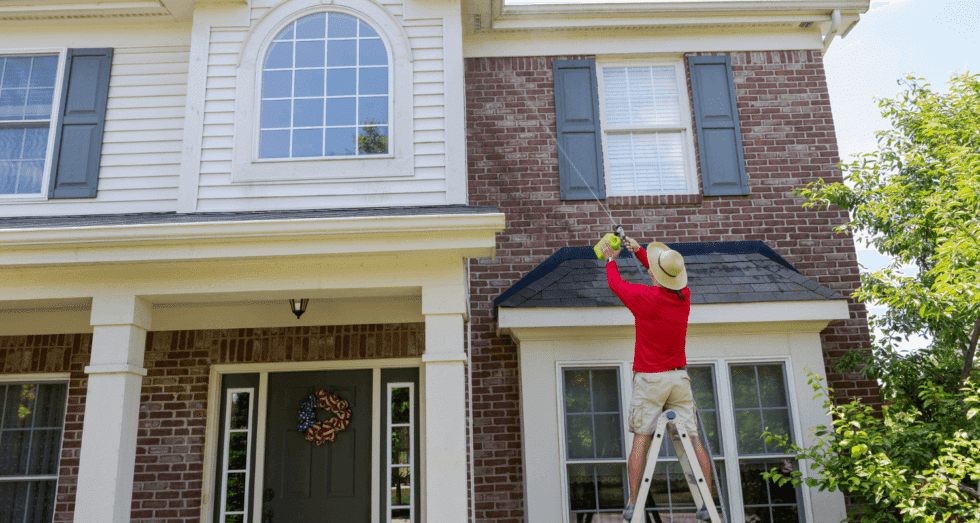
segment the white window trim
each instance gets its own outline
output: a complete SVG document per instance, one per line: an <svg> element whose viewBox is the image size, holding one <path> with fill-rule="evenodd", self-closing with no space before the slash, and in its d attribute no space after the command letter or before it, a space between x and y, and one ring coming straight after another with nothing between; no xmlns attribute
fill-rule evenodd
<svg viewBox="0 0 980 523"><path fill-rule="evenodd" d="M688 366L714 366L715 403L718 410L721 446L725 454L720 457L712 455L712 459L723 461L726 471L726 487L732 507L731 521L736 523L743 522L744 516L743 497L738 466L740 460L735 435L737 431L735 421L729 367L733 364L757 365L762 364L782 364L785 370L784 375L794 440L798 445L803 438L801 417L793 374L792 357L787 355L695 359L689 357ZM555 362L559 444L560 488L563 503L562 518L563 523L570 523L570 494L568 490L566 421L565 416L563 370L575 368L618 368L620 375L620 392L624 441L624 459L628 460L632 442L628 426L628 412L632 382L632 361L587 360L562 360ZM802 487L800 491L801 510L806 522L815 522L809 487ZM787 455L768 455L746 456L745 460L764 459L778 459ZM809 474L808 462L796 459L799 469L805 475Z"/></svg>
<svg viewBox="0 0 980 523"><path fill-rule="evenodd" d="M235 393L249 393L249 403L247 415L247 425L244 431L246 435L246 452L243 511L234 512L242 516L243 523L248 523L250 519L248 509L251 494L249 486L252 473L253 441L254 428L253 415L256 396L254 387L245 388L230 388L226 390L224 404L226 410L223 428L223 456L221 456L222 468L220 481L222 486L221 490L220 511L219 522L224 523L228 518L227 503L229 467L230 439L233 432L241 433L242 429L231 429L232 398Z"/></svg>
<svg viewBox="0 0 980 523"><path fill-rule="evenodd" d="M650 195L698 194L698 185L694 153L693 126L686 74L686 67L682 58L656 58L623 60L619 59L599 59L596 64L596 72L599 94L600 127L602 134L603 167L605 175L606 193L608 197L618 197L637 196L628 194L617 194L611 191L609 174L610 170L607 134L634 131L678 131L682 133L682 142L685 170L686 190L679 192L650 193ZM682 126L611 126L607 124L605 101L605 89L602 69L607 67L651 66L673 65L675 69Z"/></svg>
<svg viewBox="0 0 980 523"><path fill-rule="evenodd" d="M49 126L49 132L46 153L41 182L40 193L30 194L0 194L0 204L11 203L19 204L34 201L49 201L48 197L51 180L52 163L56 128L61 112L61 105L64 71L67 52L67 47L42 47L37 48L7 49L0 51L0 57L33 54L57 54L58 58L52 105L52 111Z"/></svg>
<svg viewBox="0 0 980 523"><path fill-rule="evenodd" d="M232 183L278 182L304 180L331 181L347 181L353 179L402 177L413 176L413 69L411 49L407 37L399 24L386 9L372 2L353 0L341 0L325 5L317 0L288 0L270 11L259 20L244 42L237 66L237 80ZM351 15L370 25L382 39L389 53L389 154L350 157L258 159L258 142L261 76L265 54L274 37L292 21L318 12L335 12Z"/></svg>

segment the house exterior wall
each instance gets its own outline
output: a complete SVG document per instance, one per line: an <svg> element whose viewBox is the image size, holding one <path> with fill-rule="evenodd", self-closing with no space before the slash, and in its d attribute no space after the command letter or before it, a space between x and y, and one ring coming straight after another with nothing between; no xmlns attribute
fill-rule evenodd
<svg viewBox="0 0 980 523"><path fill-rule="evenodd" d="M267 363L421 357L425 344L423 323L397 323L261 329L225 329L186 331L160 331L148 333L145 363L148 373L142 384L131 519L133 523L161 521L199 521L204 490L205 442L210 366L217 364ZM84 369L91 356L92 335L83 333L33 336L0 336L0 355L4 374L70 373L66 414L54 521L73 521L87 381Z"/></svg>
<svg viewBox="0 0 980 523"><path fill-rule="evenodd" d="M555 110L552 60L587 58L583 56L468 58L466 62L467 132L470 204L496 205L507 217L506 231L498 236L496 259L476 259L471 266L471 300L473 332L474 470L476 521L522 522L525 510L517 345L507 336L497 336L492 307L493 299L562 246L592 244L613 225L603 206L593 201L560 201L557 149L554 145ZM847 217L841 210L804 210L792 191L818 179L840 182L839 160L821 53L814 50L731 53L750 196L710 197L696 195L611 198L603 202L627 233L642 243L652 241L673 242L762 240L809 278L847 297L859 284L859 271L852 237L832 233ZM825 362L829 364L849 349L866 350L870 344L864 305L849 299L850 319L830 326L819 333ZM827 379L838 395L863 399L876 406L879 401L875 384L859 377L830 372Z"/></svg>

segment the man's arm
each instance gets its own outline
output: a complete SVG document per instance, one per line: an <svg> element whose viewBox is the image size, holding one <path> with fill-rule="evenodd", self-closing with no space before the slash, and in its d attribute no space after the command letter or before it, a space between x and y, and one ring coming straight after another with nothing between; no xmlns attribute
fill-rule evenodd
<svg viewBox="0 0 980 523"><path fill-rule="evenodd" d="M640 287L644 287L636 284L629 283L623 280L619 272L618 267L614 260L610 260L606 263L606 267L607 282L610 288L629 309L638 303L638 295L631 287L635 286Z"/></svg>

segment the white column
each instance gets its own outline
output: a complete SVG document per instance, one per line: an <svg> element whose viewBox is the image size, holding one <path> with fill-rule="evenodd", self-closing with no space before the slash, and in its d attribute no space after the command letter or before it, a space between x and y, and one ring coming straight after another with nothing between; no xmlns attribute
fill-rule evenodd
<svg viewBox="0 0 980 523"><path fill-rule="evenodd" d="M426 323L425 336L426 351L423 356L424 412L423 437L424 523L457 523L466 521L467 513L466 423L465 394L464 309L460 311L465 297L465 286L450 285L437 288L424 287L422 308Z"/></svg>
<svg viewBox="0 0 980 523"><path fill-rule="evenodd" d="M74 519L75 523L121 523L130 521L141 383L147 371L143 368L146 334L150 327L151 307L146 301L134 296L98 296L93 299L92 314L93 335L91 364L85 368L88 378Z"/></svg>

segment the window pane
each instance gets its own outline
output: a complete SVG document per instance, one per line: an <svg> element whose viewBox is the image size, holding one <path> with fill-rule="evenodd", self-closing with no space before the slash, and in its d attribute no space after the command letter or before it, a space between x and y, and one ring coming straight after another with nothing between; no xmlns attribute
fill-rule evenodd
<svg viewBox="0 0 980 523"><path fill-rule="evenodd" d="M31 76L30 84L32 88L45 87L49 87L53 88L55 84L57 68L58 56L35 56Z"/></svg>
<svg viewBox="0 0 980 523"><path fill-rule="evenodd" d="M326 104L326 126L351 126L356 124L356 98L328 98Z"/></svg>
<svg viewBox="0 0 980 523"><path fill-rule="evenodd" d="M797 502L796 489L788 482L782 486L769 482L768 485L772 504L794 504ZM788 476L796 469L794 460L788 459L775 462L768 462L766 465L766 471L775 468L783 475Z"/></svg>
<svg viewBox="0 0 980 523"><path fill-rule="evenodd" d="M315 129L295 129L293 132L292 157L317 157L322 156L323 146L323 128Z"/></svg>
<svg viewBox="0 0 980 523"><path fill-rule="evenodd" d="M392 399L392 423L399 424L405 424L410 423L410 389L406 387L393 388L391 393Z"/></svg>
<svg viewBox="0 0 980 523"><path fill-rule="evenodd" d="M567 415L567 433L568 455L568 459L575 459L594 458L595 454L593 446L594 438L592 431L592 415L584 414L586 415Z"/></svg>
<svg viewBox="0 0 980 523"><path fill-rule="evenodd" d="M0 439L0 476L7 475L23 475L27 473L27 467L30 454L30 446L31 431L27 430L7 430L2 433L2 439Z"/></svg>
<svg viewBox="0 0 980 523"><path fill-rule="evenodd" d="M756 408L760 407L758 397L758 393L755 372L755 366L747 365L737 365L731 367L731 379L732 383L734 404L735 408Z"/></svg>
<svg viewBox="0 0 980 523"><path fill-rule="evenodd" d="M352 66L357 64L357 44L356 40L330 40L327 47L327 67L337 67Z"/></svg>
<svg viewBox="0 0 980 523"><path fill-rule="evenodd" d="M708 366L688 366L688 374L692 382L692 388L695 395L695 400L698 407L702 411L715 409L714 388L714 384L712 376L712 367Z"/></svg>
<svg viewBox="0 0 980 523"><path fill-rule="evenodd" d="M3 73L2 88L6 89L11 88L26 88L29 84L30 73L32 61L32 57L7 57L6 64Z"/></svg>
<svg viewBox="0 0 980 523"><path fill-rule="evenodd" d="M294 38L295 21L281 31L274 39L274 41L290 40Z"/></svg>
<svg viewBox="0 0 980 523"><path fill-rule="evenodd" d="M760 520L776 523L798 523L802 521L798 508L798 489L794 488L788 483L782 487L763 480L761 474L775 467L788 476L796 468L793 460L788 460L742 463L740 467L743 496L747 521L752 521L751 517L764 518Z"/></svg>
<svg viewBox="0 0 980 523"><path fill-rule="evenodd" d="M300 41L296 42L296 67L324 67L324 60L325 44L323 40L315 41Z"/></svg>
<svg viewBox="0 0 980 523"><path fill-rule="evenodd" d="M249 410L250 394L247 392L240 392L236 393L232 393L231 408L231 424L230 429L244 429L248 427L249 421L248 416Z"/></svg>
<svg viewBox="0 0 980 523"><path fill-rule="evenodd" d="M607 134L607 147L609 154L610 175L609 188L618 195L658 194L683 192L687 190L687 185L683 155L682 134L677 132L640 133Z"/></svg>
<svg viewBox="0 0 980 523"><path fill-rule="evenodd" d="M378 35L370 26L362 21L359 21L359 36L363 38L377 37Z"/></svg>
<svg viewBox="0 0 980 523"><path fill-rule="evenodd" d="M225 515L225 523L244 523L244 516L240 514L234 514L230 515Z"/></svg>
<svg viewBox="0 0 980 523"><path fill-rule="evenodd" d="M291 69L283 71L263 71L262 98L287 98L292 96L292 84L293 82Z"/></svg>
<svg viewBox="0 0 980 523"><path fill-rule="evenodd" d="M50 523L52 519L56 493L56 480L44 480L43 481L5 482L0 482L0 507L4 507L4 512L0 514L4 522L10 521L20 523Z"/></svg>
<svg viewBox="0 0 980 523"><path fill-rule="evenodd" d="M591 412L590 371L586 369L570 369L564 371L564 382L565 404L566 412L571 413Z"/></svg>
<svg viewBox="0 0 980 523"><path fill-rule="evenodd" d="M263 129L274 128L289 128L291 120L291 100L263 100L262 105L261 126Z"/></svg>
<svg viewBox="0 0 980 523"><path fill-rule="evenodd" d="M24 130L24 148L22 154L22 158L27 159L37 159L44 160L46 155L49 130L46 126L42 128L29 128Z"/></svg>
<svg viewBox="0 0 980 523"><path fill-rule="evenodd" d="M5 409L5 417L2 426L3 429L20 428L28 428L32 426L33 418L39 385L37 384L13 384L7 386L6 402Z"/></svg>
<svg viewBox="0 0 980 523"><path fill-rule="evenodd" d="M738 449L740 454L760 454L765 452L763 435L763 429L759 410L748 410L746 411L736 411L736 423L738 434Z"/></svg>
<svg viewBox="0 0 980 523"><path fill-rule="evenodd" d="M393 467L391 470L391 495L390 506L410 505L411 501L411 476L409 467Z"/></svg>
<svg viewBox="0 0 980 523"><path fill-rule="evenodd" d="M596 458L619 458L624 457L622 444L621 421L620 415L618 414L598 414L594 416L595 430Z"/></svg>
<svg viewBox="0 0 980 523"><path fill-rule="evenodd" d="M410 509L406 508L400 509L395 509L391 511L391 523L409 523L411 519Z"/></svg>
<svg viewBox="0 0 980 523"><path fill-rule="evenodd" d="M620 393L618 385L618 372L614 369L598 369L592 371L593 400L594 402L593 409L597 412L620 412Z"/></svg>
<svg viewBox="0 0 980 523"><path fill-rule="evenodd" d="M355 137L355 128L350 127L348 128L329 128L325 130L325 156L332 156L351 155L355 154L355 148L356 144Z"/></svg>
<svg viewBox="0 0 980 523"><path fill-rule="evenodd" d="M311 99L297 99L295 102L295 117L293 122L295 127L316 127L320 137L318 139L322 140L322 129L324 122L324 98L313 98ZM298 155L295 147L293 154ZM322 150L322 144L317 150Z"/></svg>
<svg viewBox="0 0 980 523"><path fill-rule="evenodd" d="M361 39L359 42L360 49L359 60L359 65L387 65L388 62L386 49L383 43L380 39Z"/></svg>
<svg viewBox="0 0 980 523"><path fill-rule="evenodd" d="M230 434L230 438L228 456L228 470L245 470L247 466L248 450L247 442L248 438L247 432L236 432Z"/></svg>
<svg viewBox="0 0 980 523"><path fill-rule="evenodd" d="M293 68L293 41L277 41L270 46L265 63L265 69L270 69Z"/></svg>
<svg viewBox="0 0 980 523"><path fill-rule="evenodd" d="M609 125L617 126L640 125L678 125L680 121L680 107L674 66L654 66L636 67L627 67L603 68L604 99L607 112L607 121Z"/></svg>
<svg viewBox="0 0 980 523"><path fill-rule="evenodd" d="M392 429L391 440L391 460L392 464L410 464L410 434L409 427L396 427Z"/></svg>
<svg viewBox="0 0 980 523"><path fill-rule="evenodd" d="M387 126L379 125L381 126L373 126L363 127L359 132L358 143L359 154L384 154L388 152L388 147Z"/></svg>
<svg viewBox="0 0 980 523"><path fill-rule="evenodd" d="M244 510L245 496L245 480L246 474L243 472L239 473L230 473L227 477L227 486L226 511L240 511Z"/></svg>
<svg viewBox="0 0 980 523"><path fill-rule="evenodd" d="M778 436L790 436L790 423L788 410L767 410L763 411L763 425L766 430ZM785 447L777 446L774 444L766 444L766 453L780 453L785 452Z"/></svg>
<svg viewBox="0 0 980 523"><path fill-rule="evenodd" d="M56 429L34 430L31 439L31 443L29 461L26 473L30 475L52 475L58 473L59 456L61 439L61 428Z"/></svg>
<svg viewBox="0 0 980 523"><path fill-rule="evenodd" d="M757 365L760 393L764 407L780 407L787 406L787 402L782 365Z"/></svg>
<svg viewBox="0 0 980 523"><path fill-rule="evenodd" d="M627 485L628 479L626 471L626 466L621 464L605 464L601 465L596 465L596 472L598 499L599 509L616 509L621 510L625 508L625 494L627 490Z"/></svg>
<svg viewBox="0 0 980 523"><path fill-rule="evenodd" d="M322 97L324 94L324 69L312 69L308 70L296 70L295 87L294 92L296 97Z"/></svg>
<svg viewBox="0 0 980 523"><path fill-rule="evenodd" d="M388 108L387 97L359 97L360 102L358 109L358 114L359 124L363 125L384 124L388 124Z"/></svg>
<svg viewBox="0 0 980 523"><path fill-rule="evenodd" d="M327 71L327 96L347 96L356 94L356 80L357 70L353 68L345 68L341 69L331 69Z"/></svg>
<svg viewBox="0 0 980 523"><path fill-rule="evenodd" d="M18 194L31 194L40 192L41 179L43 172L43 161L26 161L21 163L17 191Z"/></svg>
<svg viewBox="0 0 980 523"><path fill-rule="evenodd" d="M19 169L19 162L0 161L0 194L14 194L16 190L17 180Z"/></svg>
<svg viewBox="0 0 980 523"><path fill-rule="evenodd" d="M25 137L26 130L22 128L18 129L4 128L0 128L0 159L19 159L22 153Z"/></svg>
<svg viewBox="0 0 980 523"><path fill-rule="evenodd" d="M357 36L357 20L351 16L337 13L330 13L329 17L328 34L329 38L349 38Z"/></svg>
<svg viewBox="0 0 980 523"><path fill-rule="evenodd" d="M360 68L359 89L359 94L366 95L387 94L388 90L388 69L385 67Z"/></svg>
<svg viewBox="0 0 980 523"><path fill-rule="evenodd" d="M594 475L594 465L568 465L568 473L570 504L571 510L596 510L596 491Z"/></svg>
<svg viewBox="0 0 980 523"><path fill-rule="evenodd" d="M0 92L0 119L5 120L23 120L25 113L25 109L27 89L2 89Z"/></svg>
<svg viewBox="0 0 980 523"><path fill-rule="evenodd" d="M52 111L52 103L54 90L51 88L37 88L29 90L26 103L25 112L25 119L32 120L49 119Z"/></svg>
<svg viewBox="0 0 980 523"><path fill-rule="evenodd" d="M296 21L296 39L322 39L325 37L326 19L326 13L316 13L302 18Z"/></svg>
<svg viewBox="0 0 980 523"><path fill-rule="evenodd" d="M289 130L275 130L273 131L261 131L260 136L260 158L289 158L290 134Z"/></svg>

